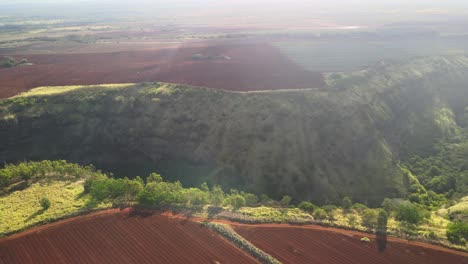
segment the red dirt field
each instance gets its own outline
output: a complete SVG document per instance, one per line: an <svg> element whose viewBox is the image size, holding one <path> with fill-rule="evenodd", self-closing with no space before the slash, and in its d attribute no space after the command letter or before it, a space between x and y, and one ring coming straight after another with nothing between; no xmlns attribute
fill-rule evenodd
<svg viewBox="0 0 468 264"><path fill-rule="evenodd" d="M228 90L241 91L287 89L310 88L319 88L324 86L323 76L319 73L307 71L295 64L274 47L266 43L253 41L249 42L213 42L194 45L190 44L176 48L98 53L61 54L15 55L17 59L26 58L35 65L0 69L0 98L12 96L38 86L79 85L86 85L108 83L120 83L158 81L187 84ZM193 54L201 54L205 56L228 56L232 59L202 60L192 60Z"/></svg>
<svg viewBox="0 0 468 264"><path fill-rule="evenodd" d="M171 218L159 214L145 215L133 215L116 211L108 211L95 214L73 218L40 227L0 240L0 263L5 264L19 263L23 264L30 263L155 263L257 263L257 261L208 229L195 222Z"/></svg>
<svg viewBox="0 0 468 264"><path fill-rule="evenodd" d="M251 226L234 224L233 229L256 246L284 263L344 264L363 264L367 263L392 264L460 264L468 263L468 254L417 242L408 242L401 239L388 238L387 247L383 253L378 251L374 236L356 232L316 226L293 227L284 225L261 225ZM371 243L359 242L364 235L372 239Z"/></svg>

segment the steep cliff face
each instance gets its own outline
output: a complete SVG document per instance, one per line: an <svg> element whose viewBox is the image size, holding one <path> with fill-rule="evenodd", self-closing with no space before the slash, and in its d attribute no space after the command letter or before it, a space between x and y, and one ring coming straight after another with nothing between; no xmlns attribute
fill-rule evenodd
<svg viewBox="0 0 468 264"><path fill-rule="evenodd" d="M235 93L209 89L159 83L81 87L40 88L20 96L0 101L0 160L11 162L27 159L65 159L84 163L105 164L111 167L150 167L162 171L164 176L194 184L204 181L221 184L227 187L242 187L252 191L278 196L289 193L299 199L311 199L317 202L336 201L347 195L359 201L377 204L383 197L400 196L406 192L405 179L399 167L400 160L412 154L430 152L434 142L457 133L460 128L459 117L467 105L468 59L463 57L421 59L403 64L380 65L366 71L348 74L335 74L329 77L329 87L325 90L315 90ZM458 96L446 96L448 91Z"/></svg>

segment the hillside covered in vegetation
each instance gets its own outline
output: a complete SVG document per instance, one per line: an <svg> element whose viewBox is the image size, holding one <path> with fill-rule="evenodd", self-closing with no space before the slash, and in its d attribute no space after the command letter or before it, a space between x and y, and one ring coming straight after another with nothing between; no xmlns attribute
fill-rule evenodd
<svg viewBox="0 0 468 264"><path fill-rule="evenodd" d="M35 89L27 93L0 101L0 161L14 163L24 160L65 159L82 164L93 164L118 176L148 175L150 171L159 171L170 180L180 180L184 185L197 186L206 181L210 184L220 184L224 189L236 188L250 192L267 194L275 198L290 195L297 200L310 200L320 204L340 202L346 195L366 205L380 205L384 198L398 198L427 199L429 204L440 200L436 193L461 196L466 193L466 162L465 155L468 96L468 58L461 56L423 58L403 63L380 64L367 70L351 73L335 73L327 76L328 88L320 90L301 90L241 93L161 83L72 87L46 87ZM444 155L448 151L454 155Z"/></svg>

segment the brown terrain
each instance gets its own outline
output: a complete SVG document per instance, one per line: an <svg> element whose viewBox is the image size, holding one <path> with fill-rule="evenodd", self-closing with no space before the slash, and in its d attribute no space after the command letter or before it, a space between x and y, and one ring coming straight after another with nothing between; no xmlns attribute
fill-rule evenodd
<svg viewBox="0 0 468 264"><path fill-rule="evenodd" d="M130 83L152 81L159 81L185 84L236 91L312 88L319 88L325 86L322 74L315 72L310 72L295 64L274 47L267 43L255 41L234 41L230 42L220 41L202 43L181 45L177 47L139 50L101 52L97 53L14 55L15 60L26 59L35 65L27 66L19 66L12 68L0 68L0 98L9 97L39 86L80 85L87 85L109 83ZM211 59L202 59L196 60L191 57L196 54L201 54L205 58L211 56Z"/></svg>
<svg viewBox="0 0 468 264"><path fill-rule="evenodd" d="M258 247L274 257L283 263L343 264L341 263L354 264L376 263L383 264L450 264L461 264L468 263L468 254L431 245L417 242L410 242L395 238L388 238L386 249L382 252L378 250L375 236L358 232L315 226L292 227L285 225L258 225L254 226L240 225L233 225L234 229L242 236ZM370 243L361 242L360 238L365 236L371 239Z"/></svg>
<svg viewBox="0 0 468 264"><path fill-rule="evenodd" d="M19 263L23 264L32 263L113 263L219 263L258 263L254 259L208 229L195 222L166 217L159 214L143 215L135 215L113 211L107 211L99 213L69 219L52 224L43 226L0 240L0 263L5 264Z"/></svg>
<svg viewBox="0 0 468 264"><path fill-rule="evenodd" d="M107 210L100 212L72 218L35 228L0 240L0 263L167 263L257 263L254 259L248 256L224 239L198 224L206 219L193 217L188 220L185 216L149 211L135 213L130 211ZM390 237L385 250L381 253L377 248L375 236L358 232L312 225L298 226L283 224L272 224L250 225L221 220L213 220L220 223L229 224L242 236L283 263L354 263L364 264L379 263L444 264L453 263L461 264L468 263L468 253L456 251L437 246ZM372 239L370 243L360 242L360 238L366 236Z"/></svg>

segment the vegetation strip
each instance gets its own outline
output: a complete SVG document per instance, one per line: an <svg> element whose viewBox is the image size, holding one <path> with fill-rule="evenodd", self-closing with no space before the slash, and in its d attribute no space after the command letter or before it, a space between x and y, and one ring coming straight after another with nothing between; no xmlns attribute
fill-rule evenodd
<svg viewBox="0 0 468 264"><path fill-rule="evenodd" d="M344 197L341 206L329 205L316 206L307 200L294 205L292 197L285 195L280 201L276 201L265 195L258 196L252 193L232 189L226 194L219 185L210 186L203 184L199 187L186 188L179 182L167 182L158 173L152 173L144 178L138 177L134 179L116 178L98 171L92 166L81 166L63 161L51 161L45 160L40 162L25 162L17 165L7 164L0 171L0 235L7 236L37 225L52 222L72 216L84 214L100 208L123 207L180 211L187 215L192 215L210 219L227 219L237 222L254 224L261 223L284 223L300 225L315 224L372 233L379 229L379 215L386 215L389 224L382 229L388 235L429 243L463 251L467 251L466 242L468 233L466 223L455 218L452 222L439 211L430 211L420 204L399 199L385 199L381 208L371 208L359 203L354 203L350 197ZM466 199L446 209L445 215L451 215L456 212L457 217L463 217Z"/></svg>
<svg viewBox="0 0 468 264"><path fill-rule="evenodd" d="M256 247L251 243L238 234L229 226L223 224L207 222L204 222L201 224L210 228L230 241L237 245L237 246L263 263L270 264L282 264L278 260L274 258L270 255L261 250Z"/></svg>

